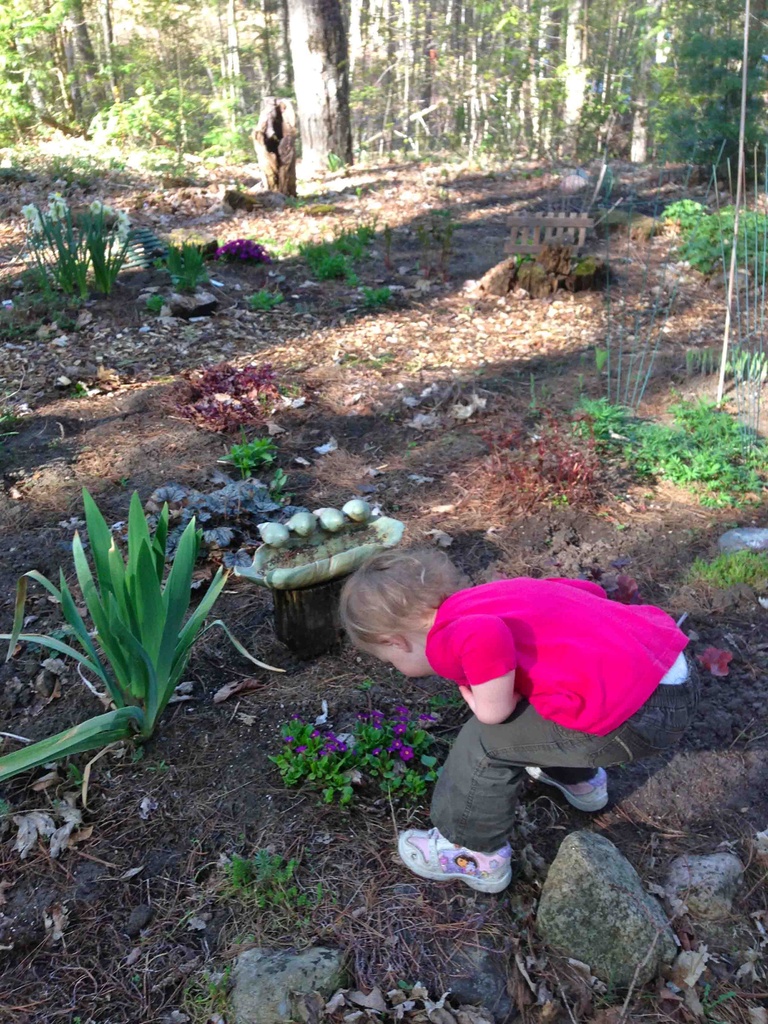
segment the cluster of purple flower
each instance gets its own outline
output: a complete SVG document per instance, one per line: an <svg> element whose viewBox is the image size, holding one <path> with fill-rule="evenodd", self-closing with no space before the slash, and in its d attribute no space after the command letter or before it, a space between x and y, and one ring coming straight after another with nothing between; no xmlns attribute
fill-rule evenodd
<svg viewBox="0 0 768 1024"><path fill-rule="evenodd" d="M272 260L264 247L250 239L235 239L218 248L215 254L215 259L237 260L270 264Z"/></svg>

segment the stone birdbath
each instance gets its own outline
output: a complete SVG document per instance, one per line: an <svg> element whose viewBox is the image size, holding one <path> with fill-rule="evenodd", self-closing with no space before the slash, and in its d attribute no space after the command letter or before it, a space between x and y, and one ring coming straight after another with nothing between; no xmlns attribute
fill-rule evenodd
<svg viewBox="0 0 768 1024"><path fill-rule="evenodd" d="M375 515L368 502L353 498L340 509L324 508L311 512L297 512L284 524L266 522L257 526L263 543L257 550L250 566L236 568L234 573L272 591L277 637L300 658L310 659L329 650L337 643L339 634L338 602L343 581L371 555L398 544L404 532L404 523L394 519Z"/></svg>

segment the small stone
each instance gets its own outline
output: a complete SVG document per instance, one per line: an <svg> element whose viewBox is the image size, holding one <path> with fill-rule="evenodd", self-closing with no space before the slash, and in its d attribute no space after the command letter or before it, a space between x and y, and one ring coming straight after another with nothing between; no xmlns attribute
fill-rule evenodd
<svg viewBox="0 0 768 1024"><path fill-rule="evenodd" d="M140 934L141 930L147 926L152 918L154 913L154 909L147 905L138 905L131 913L125 928L126 933L130 937L136 937Z"/></svg>
<svg viewBox="0 0 768 1024"><path fill-rule="evenodd" d="M736 855L726 852L705 855L689 855L678 857L671 863L665 888L669 896L682 900L692 917L708 920L719 920L728 916L744 872L743 864Z"/></svg>
<svg viewBox="0 0 768 1024"><path fill-rule="evenodd" d="M728 531L719 538L718 545L721 551L728 553L744 550L761 551L768 551L768 528L744 527Z"/></svg>
<svg viewBox="0 0 768 1024"><path fill-rule="evenodd" d="M192 317L209 315L214 311L218 304L216 297L210 293L198 290L191 294L184 294L172 293L167 302L171 316L187 319Z"/></svg>

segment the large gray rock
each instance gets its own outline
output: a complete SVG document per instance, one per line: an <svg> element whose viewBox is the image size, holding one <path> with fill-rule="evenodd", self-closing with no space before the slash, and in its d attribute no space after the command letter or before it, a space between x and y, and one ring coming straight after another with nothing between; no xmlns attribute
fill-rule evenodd
<svg viewBox="0 0 768 1024"><path fill-rule="evenodd" d="M743 863L732 853L720 852L708 855L689 855L678 857L671 863L665 889L671 901L680 900L686 905L692 917L707 920L721 920L730 914L734 897L741 882L744 871Z"/></svg>
<svg viewBox="0 0 768 1024"><path fill-rule="evenodd" d="M718 544L721 551L728 553L742 550L763 551L768 551L768 528L744 527L729 530L719 538Z"/></svg>
<svg viewBox="0 0 768 1024"><path fill-rule="evenodd" d="M646 892L634 868L610 841L600 835L583 831L570 834L562 844L550 868L542 891L537 917L538 930L548 946L587 964L595 975L617 989L626 988L631 984L637 969L637 984L644 984L653 978L661 964L674 960L676 948L672 933L660 904Z"/></svg>
<svg viewBox="0 0 768 1024"><path fill-rule="evenodd" d="M508 956L503 950L465 945L457 947L446 967L446 983L454 998L460 1003L482 1006L492 1012L495 1020L505 1022L515 1016L514 1005L507 990Z"/></svg>
<svg viewBox="0 0 768 1024"><path fill-rule="evenodd" d="M303 997L317 991L326 999L346 982L343 955L340 951L318 946L299 953L289 951L247 950L238 957L232 973L233 988L230 994L233 1024L280 1024L302 1018L297 1015L297 1009Z"/></svg>

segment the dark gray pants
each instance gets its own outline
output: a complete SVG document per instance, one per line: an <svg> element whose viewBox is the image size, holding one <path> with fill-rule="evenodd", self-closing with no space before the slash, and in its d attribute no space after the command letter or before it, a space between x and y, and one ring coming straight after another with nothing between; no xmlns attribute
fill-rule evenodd
<svg viewBox="0 0 768 1024"><path fill-rule="evenodd" d="M689 661L689 680L677 686L660 685L642 708L618 728L604 737L570 730L542 717L527 701L521 701L509 719L499 725L485 725L473 716L463 727L450 752L434 791L431 808L432 823L451 841L478 852L491 853L505 845L511 832L525 766L538 766L562 784L571 784L591 778L597 769L650 756L678 744L694 712L698 697L698 673Z"/></svg>

